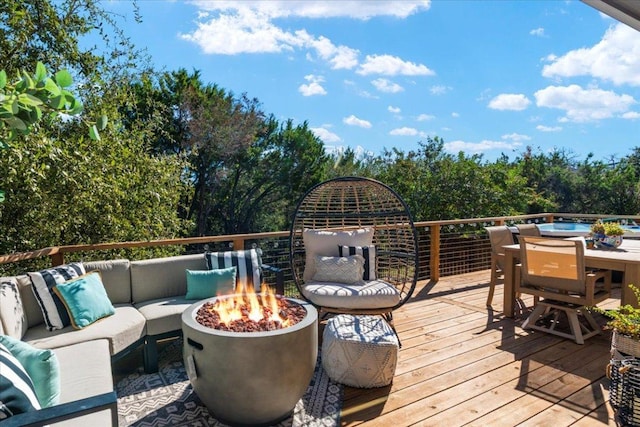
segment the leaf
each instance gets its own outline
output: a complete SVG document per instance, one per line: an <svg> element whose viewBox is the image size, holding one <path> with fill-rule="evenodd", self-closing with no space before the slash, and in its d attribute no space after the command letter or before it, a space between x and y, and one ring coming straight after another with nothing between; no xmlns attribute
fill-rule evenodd
<svg viewBox="0 0 640 427"><path fill-rule="evenodd" d="M59 96L55 96L51 98L50 97L49 103L52 108L58 110L63 109L65 104L65 100L64 96L60 95Z"/></svg>
<svg viewBox="0 0 640 427"><path fill-rule="evenodd" d="M36 66L36 71L34 77L37 82L43 81L47 76L47 74L46 67L39 60Z"/></svg>
<svg viewBox="0 0 640 427"><path fill-rule="evenodd" d="M36 106L41 105L44 103L40 99L30 94L25 93L18 95L18 101L25 105L32 106Z"/></svg>
<svg viewBox="0 0 640 427"><path fill-rule="evenodd" d="M89 129L89 135L92 140L99 141L100 139L99 133L97 127L96 129L96 125L92 125Z"/></svg>
<svg viewBox="0 0 640 427"><path fill-rule="evenodd" d="M98 119L96 125L99 130L103 130L105 129L108 122L108 118L107 116L103 114Z"/></svg>
<svg viewBox="0 0 640 427"><path fill-rule="evenodd" d="M5 194L4 190L0 190L0 203L4 202L5 200Z"/></svg>
<svg viewBox="0 0 640 427"><path fill-rule="evenodd" d="M46 81L45 86L45 90L48 92L53 96L58 96L62 93L60 88L51 78L47 78Z"/></svg>
<svg viewBox="0 0 640 427"><path fill-rule="evenodd" d="M26 131L28 129L27 128L24 122L20 119L16 117L9 117L11 118L4 119L5 123L11 128L22 131Z"/></svg>
<svg viewBox="0 0 640 427"><path fill-rule="evenodd" d="M70 73L66 70L59 70L55 75L55 80L61 88L72 86L73 80Z"/></svg>
<svg viewBox="0 0 640 427"><path fill-rule="evenodd" d="M67 113L71 115L75 115L80 114L83 110L83 104L79 101L76 99L74 103L71 104L71 108Z"/></svg>
<svg viewBox="0 0 640 427"><path fill-rule="evenodd" d="M7 75L5 70L0 70L0 89L4 89L6 87L7 79Z"/></svg>

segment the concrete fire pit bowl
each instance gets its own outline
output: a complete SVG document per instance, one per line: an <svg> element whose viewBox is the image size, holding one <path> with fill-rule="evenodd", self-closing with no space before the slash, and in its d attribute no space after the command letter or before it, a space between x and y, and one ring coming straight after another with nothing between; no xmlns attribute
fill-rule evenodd
<svg viewBox="0 0 640 427"><path fill-rule="evenodd" d="M206 302L215 301L218 296L191 305L182 313L182 326L184 343L183 354L186 371L195 392L216 419L232 425L271 425L289 417L298 401L304 394L312 378L317 359L318 345L318 311L311 305L301 300L286 298L306 308L306 316L295 325L272 331L258 332L232 332L218 330L201 325L196 319L197 312Z"/></svg>

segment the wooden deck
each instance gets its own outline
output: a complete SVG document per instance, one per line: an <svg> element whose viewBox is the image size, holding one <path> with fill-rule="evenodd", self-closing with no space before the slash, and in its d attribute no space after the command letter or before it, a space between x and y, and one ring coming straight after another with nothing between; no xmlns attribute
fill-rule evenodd
<svg viewBox="0 0 640 427"><path fill-rule="evenodd" d="M443 278L435 285L425 282L419 284L412 300L395 312L394 321L402 343L395 376L391 386L375 389L345 388L341 419L344 426L516 426L589 426L616 425L608 399L608 384L605 369L609 361L610 332L590 339L583 345L542 332L524 331L520 326L524 318L506 319L502 313L502 286L497 287L493 305L495 311L488 310L485 305L488 288L489 270L485 272ZM617 307L620 299L612 299L599 306ZM604 323L606 319L599 315L598 321ZM533 301L524 300L528 306Z"/></svg>

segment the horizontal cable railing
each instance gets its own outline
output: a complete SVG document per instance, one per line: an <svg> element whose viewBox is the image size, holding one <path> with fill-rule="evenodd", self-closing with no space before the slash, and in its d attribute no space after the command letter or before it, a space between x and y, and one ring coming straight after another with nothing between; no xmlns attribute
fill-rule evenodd
<svg viewBox="0 0 640 427"><path fill-rule="evenodd" d="M289 231L198 237L138 242L124 242L51 247L28 252L0 255L0 274L6 276L62 264L66 262L124 258L139 259L213 251L258 248L262 250L263 262L284 271L287 295L295 293L295 286L292 279L289 261ZM561 213L545 213L541 214L415 222L418 234L419 260L419 280L438 280L442 277L490 269L490 245L484 227L494 225L514 225L523 223L576 222L590 224L599 219L611 219L612 215ZM623 222L640 221L640 216L615 216L615 219Z"/></svg>

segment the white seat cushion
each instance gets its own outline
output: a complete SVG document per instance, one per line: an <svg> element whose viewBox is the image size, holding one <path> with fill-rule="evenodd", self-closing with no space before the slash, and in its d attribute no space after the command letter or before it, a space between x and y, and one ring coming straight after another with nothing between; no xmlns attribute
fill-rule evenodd
<svg viewBox="0 0 640 427"><path fill-rule="evenodd" d="M397 289L387 282L380 280L374 280L358 284L349 284L329 282L311 282L303 284L302 291L304 297L317 306L349 309L366 309L389 308L393 307L401 301L400 295Z"/></svg>

